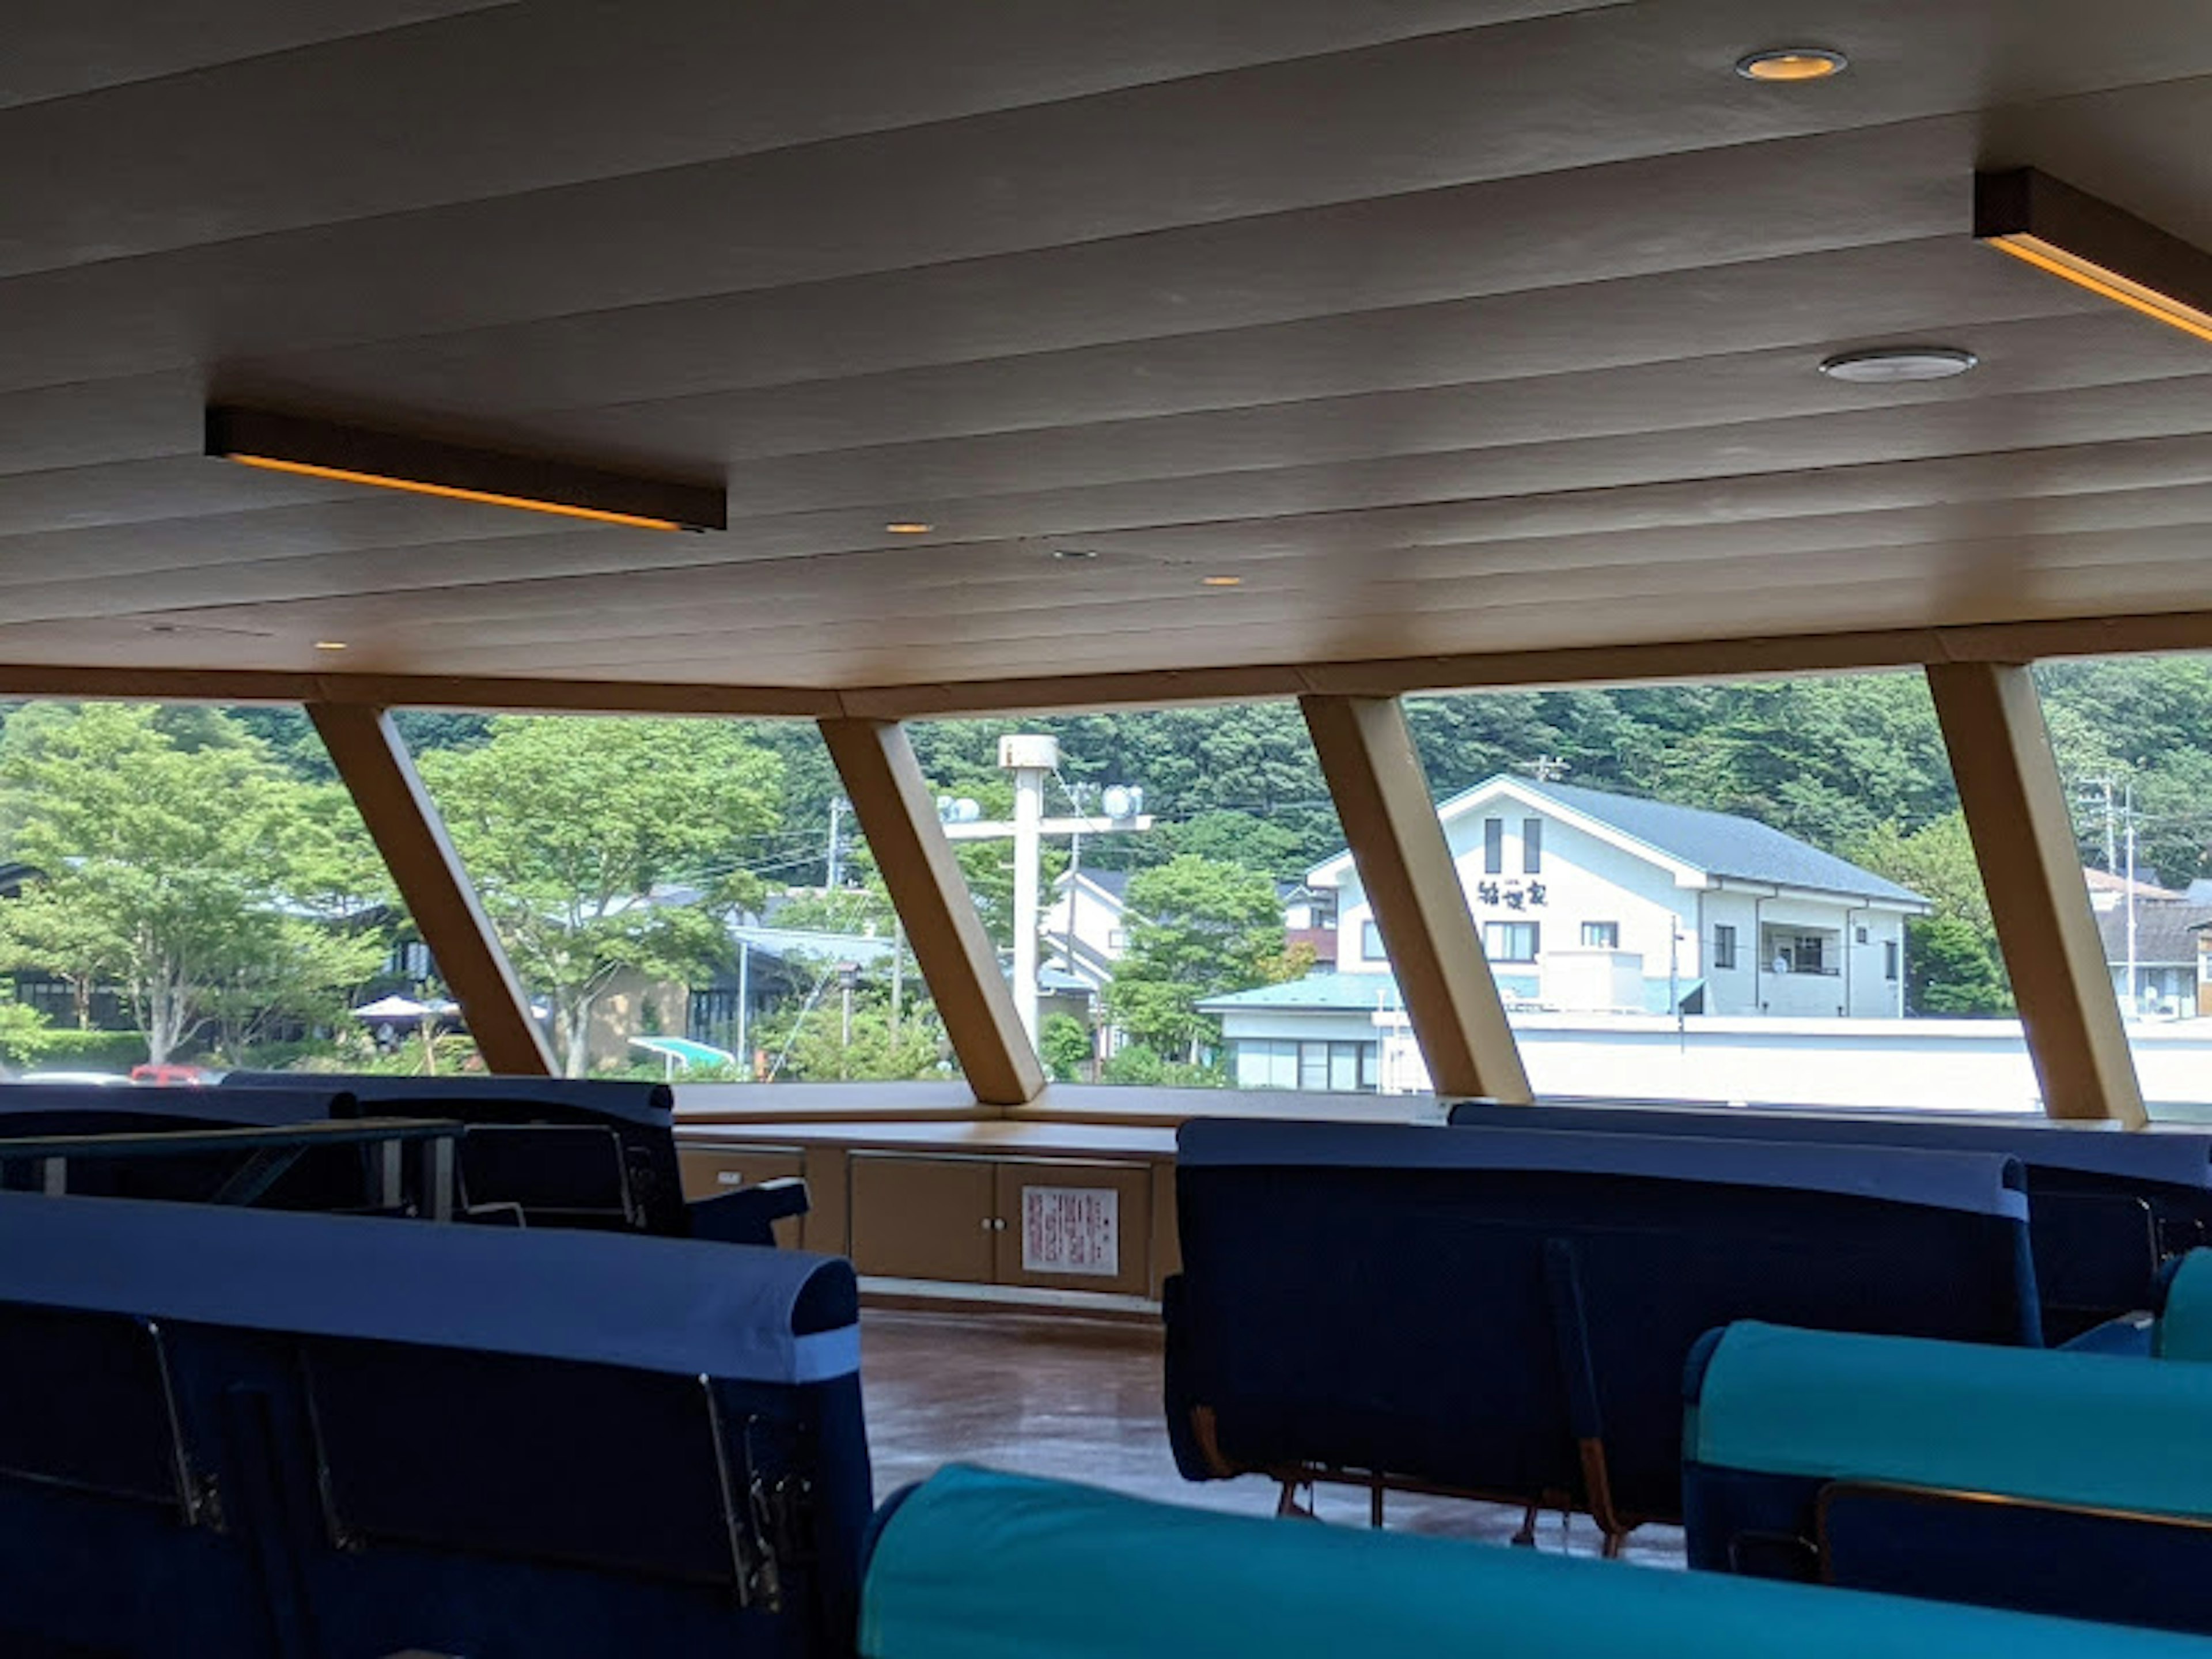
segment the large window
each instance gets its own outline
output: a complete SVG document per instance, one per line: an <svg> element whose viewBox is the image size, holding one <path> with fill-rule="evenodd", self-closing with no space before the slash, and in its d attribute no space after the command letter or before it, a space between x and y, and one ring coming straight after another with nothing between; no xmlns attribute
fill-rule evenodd
<svg viewBox="0 0 2212 1659"><path fill-rule="evenodd" d="M35 703L0 708L0 1067L124 1074L140 1063L204 1066L443 1067L464 1063L469 1045L375 852L312 727L300 711L156 705Z"/></svg>
<svg viewBox="0 0 2212 1659"><path fill-rule="evenodd" d="M2212 1121L2212 983L2203 977L2212 939L2212 655L2133 656L2041 664L2035 674L2062 778L2072 807L2084 881L2112 990L2122 1013L2139 1081L2155 1116Z"/></svg>
<svg viewBox="0 0 2212 1659"><path fill-rule="evenodd" d="M1338 900L1352 873L1341 832L1299 709L1282 702L912 723L908 732L947 818L947 834L1019 1006L1035 1007L1040 1058L1055 1082L1185 1087L1230 1086L1262 1062L1249 1047L1286 1020L1322 1048L1265 1067L1267 1087L1333 1089L1329 1042L1376 1042L1377 1010L1396 1005L1381 935L1364 908L1339 923ZM1040 823L1033 902L1017 892L1018 794L1027 790ZM1033 951L1016 950L1030 925Z"/></svg>
<svg viewBox="0 0 2212 1659"><path fill-rule="evenodd" d="M1917 672L1583 690L1491 691L1408 697L1406 708L1466 895L1534 1086L1541 1093L1844 1105L1980 1105L2032 1110L2039 1102L1925 677Z"/></svg>
<svg viewBox="0 0 2212 1659"><path fill-rule="evenodd" d="M570 1075L654 1077L681 1083L826 1083L951 1079L958 1066L817 730L811 722L499 715L417 738L417 764L511 962L541 1016L558 1066Z"/></svg>

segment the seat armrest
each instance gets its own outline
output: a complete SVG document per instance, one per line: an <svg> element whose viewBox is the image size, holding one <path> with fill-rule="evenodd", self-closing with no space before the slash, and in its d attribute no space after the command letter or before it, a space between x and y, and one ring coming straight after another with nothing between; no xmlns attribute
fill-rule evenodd
<svg viewBox="0 0 2212 1659"><path fill-rule="evenodd" d="M805 1178L787 1176L690 1202L688 1206L691 1237L699 1240L773 1246L773 1222L805 1214L811 1209L811 1200Z"/></svg>
<svg viewBox="0 0 2212 1659"><path fill-rule="evenodd" d="M2134 1312L2108 1320L2059 1345L2067 1351L2148 1358L2153 1352L2155 1323L2154 1316L2147 1312Z"/></svg>

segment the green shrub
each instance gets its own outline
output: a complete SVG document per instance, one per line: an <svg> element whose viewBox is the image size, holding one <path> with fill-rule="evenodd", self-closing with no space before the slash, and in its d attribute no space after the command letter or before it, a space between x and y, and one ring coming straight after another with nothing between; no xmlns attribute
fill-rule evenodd
<svg viewBox="0 0 2212 1659"><path fill-rule="evenodd" d="M149 1052L144 1037L136 1031L83 1030L72 1028L54 1028L41 1033L36 1069L52 1071L98 1071L124 1073L148 1060Z"/></svg>

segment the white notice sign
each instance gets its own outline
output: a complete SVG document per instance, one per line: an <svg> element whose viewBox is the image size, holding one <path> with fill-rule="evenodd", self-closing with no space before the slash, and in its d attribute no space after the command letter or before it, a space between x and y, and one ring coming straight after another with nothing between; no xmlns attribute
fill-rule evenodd
<svg viewBox="0 0 2212 1659"><path fill-rule="evenodd" d="M1118 1276L1118 1192L1110 1188L1023 1188L1023 1269L1026 1273Z"/></svg>

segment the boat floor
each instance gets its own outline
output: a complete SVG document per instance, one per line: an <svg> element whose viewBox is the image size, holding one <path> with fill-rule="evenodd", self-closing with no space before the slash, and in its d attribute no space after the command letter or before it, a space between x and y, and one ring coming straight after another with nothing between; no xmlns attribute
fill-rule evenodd
<svg viewBox="0 0 2212 1659"><path fill-rule="evenodd" d="M1278 1488L1260 1476L1204 1484L1185 1481L1174 1468L1162 1417L1162 1341L1157 1328L1134 1323L1012 1313L869 1310L862 1316L864 1391L878 1499L953 1461L1094 1485L1151 1499L1258 1516L1274 1513ZM1521 1523L1517 1508L1392 1492L1386 1500L1386 1525L1392 1528L1505 1545ZM1538 1549L1585 1556L1599 1553L1601 1535L1586 1516L1565 1524L1553 1513L1539 1526ZM1682 1534L1674 1528L1645 1527L1631 1536L1627 1560L1678 1568L1683 1562ZM1328 1522L1365 1526L1370 1497L1364 1488L1322 1486L1317 1494L1319 1516Z"/></svg>

